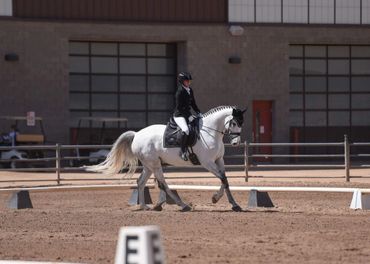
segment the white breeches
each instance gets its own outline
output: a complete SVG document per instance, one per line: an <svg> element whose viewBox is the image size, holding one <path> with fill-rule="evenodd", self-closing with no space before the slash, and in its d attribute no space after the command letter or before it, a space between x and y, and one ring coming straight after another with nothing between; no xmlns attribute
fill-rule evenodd
<svg viewBox="0 0 370 264"><path fill-rule="evenodd" d="M186 121L184 117L174 117L174 119L176 123L186 135L189 135L189 129Z"/></svg>

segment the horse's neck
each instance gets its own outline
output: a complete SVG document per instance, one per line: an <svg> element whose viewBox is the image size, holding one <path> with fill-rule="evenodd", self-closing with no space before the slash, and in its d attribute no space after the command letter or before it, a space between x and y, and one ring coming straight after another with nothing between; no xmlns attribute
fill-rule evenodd
<svg viewBox="0 0 370 264"><path fill-rule="evenodd" d="M218 131L223 131L225 128L225 121L226 117L230 115L232 113L232 109L223 109L225 110L221 110L208 115L205 118L204 116L203 122L204 126L205 126Z"/></svg>

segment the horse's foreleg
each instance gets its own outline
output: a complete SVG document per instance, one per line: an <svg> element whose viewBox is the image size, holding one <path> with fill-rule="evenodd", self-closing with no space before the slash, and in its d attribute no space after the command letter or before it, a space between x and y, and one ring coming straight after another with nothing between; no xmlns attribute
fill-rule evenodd
<svg viewBox="0 0 370 264"><path fill-rule="evenodd" d="M224 186L222 183L221 186L219 190L212 196L212 203L217 203L222 197L224 193ZM218 166L218 170L222 173L226 173L225 172L224 162L222 158L216 160L216 165Z"/></svg>
<svg viewBox="0 0 370 264"><path fill-rule="evenodd" d="M156 178L161 186L161 191L163 190L174 200L176 204L182 208L182 211L190 211L191 209L191 207L183 202L180 198L175 195L174 194L169 188L165 180L161 166L160 168L154 169L153 171Z"/></svg>
<svg viewBox="0 0 370 264"><path fill-rule="evenodd" d="M221 185L220 189L212 196L212 203L217 203L222 197L224 193L224 185Z"/></svg>
<svg viewBox="0 0 370 264"><path fill-rule="evenodd" d="M225 191L229 201L232 205L232 210L237 212L241 212L242 210L240 206L236 203L231 193L228 182L226 175L224 174L223 176L225 177L221 178L222 183L225 189Z"/></svg>
<svg viewBox="0 0 370 264"><path fill-rule="evenodd" d="M239 212L242 211L241 207L236 203L231 193L229 186L228 180L226 176L225 171L220 170L216 164L217 163L210 162L206 164L203 164L206 169L207 169L217 177L221 180L222 185L221 189L223 187L227 195L228 200L229 202L232 206L232 210L235 211ZM221 190L220 188L220 190L219 193Z"/></svg>
<svg viewBox="0 0 370 264"><path fill-rule="evenodd" d="M140 207L143 210L149 210L150 208L146 205L145 201L145 197L144 192L145 186L149 178L152 173L148 168L144 167L143 166L143 170L137 181L138 187L138 195Z"/></svg>

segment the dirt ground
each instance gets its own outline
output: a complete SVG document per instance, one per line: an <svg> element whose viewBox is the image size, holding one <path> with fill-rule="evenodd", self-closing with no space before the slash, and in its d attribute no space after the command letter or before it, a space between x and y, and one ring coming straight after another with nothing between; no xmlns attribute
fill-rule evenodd
<svg viewBox="0 0 370 264"><path fill-rule="evenodd" d="M167 263L366 263L370 261L370 211L349 209L352 193L269 192L275 208L247 208L249 192L234 192L235 198L245 211L238 213L232 212L225 195L217 204L210 203L213 192L203 191L179 191L180 196L194 207L192 212L181 213L176 205L166 205L162 212L144 211L137 211L137 207L130 207L127 203L131 194L129 190L96 190L92 191L38 192L30 193L34 209L15 210L7 208L6 203L9 198L9 193L0 192L0 260L31 260L86 263L113 263L119 228L125 226L157 225L160 227ZM348 183L338 176L333 171L304 171L304 175L312 175L306 179L299 173L278 172L288 175L287 179L277 178L270 172L263 172L263 177L256 172L247 184L239 174L229 173L231 185L298 186L330 186L351 187L355 186L369 188L370 182L365 176L370 175L369 171L360 171L358 175L365 178ZM189 179L177 178L175 174L169 174L169 183L204 184L218 184L217 180L209 178L204 179L190 176ZM11 174L1 171L0 180L12 175L13 179L25 177L38 179L51 176L46 174ZM21 186L45 184L41 182L2 182L1 187ZM152 189L151 194L153 200L157 200L158 190ZM88 174L86 178L99 176ZM316 178L319 176L329 176L326 178ZM72 174L64 177L74 178ZM97 183L91 180L87 183Z"/></svg>

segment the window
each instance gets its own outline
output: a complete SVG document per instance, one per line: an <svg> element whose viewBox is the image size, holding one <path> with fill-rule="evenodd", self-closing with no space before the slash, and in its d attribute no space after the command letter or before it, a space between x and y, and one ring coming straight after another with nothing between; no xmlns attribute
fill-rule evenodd
<svg viewBox="0 0 370 264"><path fill-rule="evenodd" d="M336 0L336 21L334 22L341 24L360 24L361 20L361 0Z"/></svg>
<svg viewBox="0 0 370 264"><path fill-rule="evenodd" d="M229 10L228 8L229 14L229 21L232 22L254 22L255 20L255 15L254 0L242 0L244 1L238 0L229 0Z"/></svg>
<svg viewBox="0 0 370 264"><path fill-rule="evenodd" d="M256 1L256 21L259 22L265 22L263 23L270 22L282 22L281 17L281 0L260 0Z"/></svg>
<svg viewBox="0 0 370 264"><path fill-rule="evenodd" d="M337 127L339 126L344 127L348 127L350 124L350 113L347 111L329 111L329 126L333 126Z"/></svg>
<svg viewBox="0 0 370 264"><path fill-rule="evenodd" d="M327 61L323 59L306 59L305 62L305 71L307 75L325 75L327 72L327 65L326 67Z"/></svg>
<svg viewBox="0 0 370 264"><path fill-rule="evenodd" d="M303 90L303 78L301 77L293 77L293 75L290 79L290 91L293 92L302 92Z"/></svg>
<svg viewBox="0 0 370 264"><path fill-rule="evenodd" d="M326 77L318 77L306 76L305 79L305 91L308 92L326 92L327 82L327 81Z"/></svg>
<svg viewBox="0 0 370 264"><path fill-rule="evenodd" d="M370 120L369 116L370 110L370 46L360 45L291 45L290 48L290 123L290 127L299 127L303 133L314 133L316 141L319 138L325 141L333 140L336 136L330 132L329 128L336 128L341 127L346 131L359 131L364 126L370 126Z"/></svg>
<svg viewBox="0 0 370 264"><path fill-rule="evenodd" d="M12 16L13 14L13 9L12 5L13 1L11 0L0 0L0 16Z"/></svg>
<svg viewBox="0 0 370 264"><path fill-rule="evenodd" d="M305 107L308 109L326 109L326 95L324 94L307 94L305 97Z"/></svg>
<svg viewBox="0 0 370 264"><path fill-rule="evenodd" d="M349 92L350 90L350 79L347 75L346 77L330 76L329 78L328 76L328 91L331 92Z"/></svg>
<svg viewBox="0 0 370 264"><path fill-rule="evenodd" d="M351 78L352 84L352 91L355 92L370 92L370 76L355 76Z"/></svg>
<svg viewBox="0 0 370 264"><path fill-rule="evenodd" d="M329 24L370 24L370 0L228 0L229 22L264 23L274 23Z"/></svg>
<svg viewBox="0 0 370 264"><path fill-rule="evenodd" d="M291 94L290 97L290 109L303 109L303 95L301 94Z"/></svg>
<svg viewBox="0 0 370 264"><path fill-rule="evenodd" d="M333 75L348 75L349 73L349 60L347 59L329 59L328 62L328 74Z"/></svg>
<svg viewBox="0 0 370 264"><path fill-rule="evenodd" d="M306 0L284 0L283 3L283 22L286 23L308 23L308 1Z"/></svg>
<svg viewBox="0 0 370 264"><path fill-rule="evenodd" d="M69 84L70 88L70 97L69 106L72 120L69 126L76 127L78 118L87 116L98 117L123 117L128 118L128 126L133 129L138 129L156 123L166 123L171 114L174 104L174 94L176 90L176 45L164 43L131 43L109 42L93 42L71 41L69 46L70 72ZM99 125L91 121L90 127Z"/></svg>
<svg viewBox="0 0 370 264"><path fill-rule="evenodd" d="M370 0L362 0L362 18L361 16L362 20L362 23L365 24L370 24Z"/></svg>

